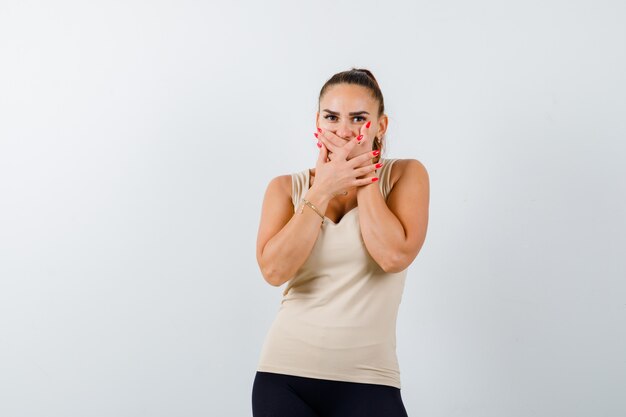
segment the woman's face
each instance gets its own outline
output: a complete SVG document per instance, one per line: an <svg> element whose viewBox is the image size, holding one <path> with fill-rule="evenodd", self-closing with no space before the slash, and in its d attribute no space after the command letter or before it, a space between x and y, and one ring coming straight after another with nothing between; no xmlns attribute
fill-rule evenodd
<svg viewBox="0 0 626 417"><path fill-rule="evenodd" d="M322 97L319 104L320 111L316 113L316 126L333 133L346 141L341 146L360 134L362 127L369 121L373 122L364 137L364 143L358 145L353 148L347 159L350 159L372 149L375 135L379 138L384 134L387 124L387 118L384 114L379 118L377 117L378 109L378 103L372 96L369 90L365 87L358 85L342 83L328 88Z"/></svg>

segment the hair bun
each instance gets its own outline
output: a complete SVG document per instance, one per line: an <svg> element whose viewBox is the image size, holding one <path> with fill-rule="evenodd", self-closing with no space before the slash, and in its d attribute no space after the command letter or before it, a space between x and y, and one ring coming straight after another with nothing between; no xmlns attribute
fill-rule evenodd
<svg viewBox="0 0 626 417"><path fill-rule="evenodd" d="M372 73L372 72L367 69L363 68L354 68L353 66L352 70L358 72L364 73L369 77L377 84L378 84L376 79Z"/></svg>

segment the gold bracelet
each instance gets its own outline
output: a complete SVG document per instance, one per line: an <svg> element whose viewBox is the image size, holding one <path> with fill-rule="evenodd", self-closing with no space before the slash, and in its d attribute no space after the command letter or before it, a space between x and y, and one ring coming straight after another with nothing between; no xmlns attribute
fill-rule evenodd
<svg viewBox="0 0 626 417"><path fill-rule="evenodd" d="M300 214L302 214L305 205L309 206L312 209L320 216L322 220L322 224L324 224L324 217L314 205L309 201L304 198L300 199L303 203L300 208L299 213Z"/></svg>

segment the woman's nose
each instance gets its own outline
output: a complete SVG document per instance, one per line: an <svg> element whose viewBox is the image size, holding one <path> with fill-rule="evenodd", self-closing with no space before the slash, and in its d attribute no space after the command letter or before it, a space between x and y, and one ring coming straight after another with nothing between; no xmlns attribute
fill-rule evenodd
<svg viewBox="0 0 626 417"><path fill-rule="evenodd" d="M353 137L353 133L352 129L347 126L341 125L343 126L339 126L335 134L340 137L345 139L349 139Z"/></svg>

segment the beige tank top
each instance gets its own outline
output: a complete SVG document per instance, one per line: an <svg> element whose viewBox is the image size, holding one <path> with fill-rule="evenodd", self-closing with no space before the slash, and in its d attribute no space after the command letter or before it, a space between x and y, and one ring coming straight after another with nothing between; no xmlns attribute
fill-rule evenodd
<svg viewBox="0 0 626 417"><path fill-rule="evenodd" d="M306 377L343 381L380 384L401 388L399 365L396 354L396 319L404 287L407 270L396 273L387 273L371 258L360 235L358 206L348 212L336 223L326 217L310 255L291 280L286 283L278 311L263 344L257 370ZM292 200L295 210L309 187L309 169L292 174ZM390 190L390 170L396 159L381 158L384 164L379 173L379 186L385 200Z"/></svg>

